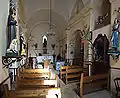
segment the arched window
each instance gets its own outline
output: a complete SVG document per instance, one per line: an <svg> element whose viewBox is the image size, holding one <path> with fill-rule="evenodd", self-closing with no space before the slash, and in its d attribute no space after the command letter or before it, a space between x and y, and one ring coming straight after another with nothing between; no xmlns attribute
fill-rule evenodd
<svg viewBox="0 0 120 98"><path fill-rule="evenodd" d="M43 47L46 48L47 46L47 38L44 34L43 39Z"/></svg>
<svg viewBox="0 0 120 98"><path fill-rule="evenodd" d="M47 54L47 38L44 34L43 39L43 54Z"/></svg>

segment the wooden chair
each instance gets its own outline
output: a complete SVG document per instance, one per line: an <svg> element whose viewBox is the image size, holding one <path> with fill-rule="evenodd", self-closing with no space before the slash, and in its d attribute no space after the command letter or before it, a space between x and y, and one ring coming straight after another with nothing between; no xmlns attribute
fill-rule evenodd
<svg viewBox="0 0 120 98"><path fill-rule="evenodd" d="M120 77L119 79L118 77L114 79L114 83L116 88L116 98L120 97L119 96L118 94L120 91Z"/></svg>

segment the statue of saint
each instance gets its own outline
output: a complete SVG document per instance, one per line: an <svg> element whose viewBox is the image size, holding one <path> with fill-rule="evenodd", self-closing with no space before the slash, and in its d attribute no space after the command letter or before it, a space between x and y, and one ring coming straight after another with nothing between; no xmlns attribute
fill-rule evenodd
<svg viewBox="0 0 120 98"><path fill-rule="evenodd" d="M47 46L47 41L48 40L44 39L43 47L46 48Z"/></svg>
<svg viewBox="0 0 120 98"><path fill-rule="evenodd" d="M98 35L93 44L93 45L95 48L95 60L98 61L103 60L104 56L103 58L104 50L104 38L102 34L98 34Z"/></svg>
<svg viewBox="0 0 120 98"><path fill-rule="evenodd" d="M15 39L13 39L10 45L9 49L7 49L7 53L18 53L18 41L15 37Z"/></svg>
<svg viewBox="0 0 120 98"><path fill-rule="evenodd" d="M119 38L118 40L119 34L119 27L120 23L118 19L116 18L115 18L113 27L111 39L112 44L112 48L114 51L118 51L117 50L119 44L118 42Z"/></svg>

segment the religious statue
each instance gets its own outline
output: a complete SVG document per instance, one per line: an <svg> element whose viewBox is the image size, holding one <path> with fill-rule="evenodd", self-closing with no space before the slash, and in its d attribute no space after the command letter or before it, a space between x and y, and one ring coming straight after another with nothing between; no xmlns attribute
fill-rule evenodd
<svg viewBox="0 0 120 98"><path fill-rule="evenodd" d="M18 55L18 41L15 37L15 39L13 39L11 43L9 48L7 50L7 54Z"/></svg>
<svg viewBox="0 0 120 98"><path fill-rule="evenodd" d="M7 33L8 37L7 35L8 39L8 43L7 47L9 47L10 44L13 39L15 38L16 34L16 27L17 21L15 19L16 11L15 13L15 8L10 8L9 12L8 21L8 35Z"/></svg>
<svg viewBox="0 0 120 98"><path fill-rule="evenodd" d="M119 43L118 43L120 38L118 37L120 36L119 33L120 32L119 29L120 21L116 18L115 18L113 27L111 39L113 52L114 51L118 51L118 47Z"/></svg>
<svg viewBox="0 0 120 98"><path fill-rule="evenodd" d="M95 48L95 59L96 61L103 60L104 52L104 36L102 34L98 34L98 35L93 44L93 45Z"/></svg>
<svg viewBox="0 0 120 98"><path fill-rule="evenodd" d="M47 46L47 41L48 40L44 39L43 47L46 48Z"/></svg>
<svg viewBox="0 0 120 98"><path fill-rule="evenodd" d="M49 69L50 60L48 59L43 60L44 62L44 69Z"/></svg>

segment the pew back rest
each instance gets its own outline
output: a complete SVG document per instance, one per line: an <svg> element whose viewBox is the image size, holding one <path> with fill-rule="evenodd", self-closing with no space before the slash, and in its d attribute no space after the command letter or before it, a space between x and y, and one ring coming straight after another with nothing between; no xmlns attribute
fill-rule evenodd
<svg viewBox="0 0 120 98"><path fill-rule="evenodd" d="M81 74L83 72L83 68L81 68L80 66L71 66L66 68L66 84L68 84L70 78L71 80L74 79L75 80L76 77L78 81L79 81ZM72 81L71 81L72 82ZM74 82L74 81L73 82Z"/></svg>
<svg viewBox="0 0 120 98"><path fill-rule="evenodd" d="M101 74L89 76L84 77L84 83L89 83L101 81L103 80L104 81L107 83L108 81L108 73L104 74Z"/></svg>
<svg viewBox="0 0 120 98"><path fill-rule="evenodd" d="M61 80L63 77L61 76L66 75L66 69L75 69L79 68L77 69L81 68L82 70L82 67L75 65L71 65L73 66L61 66L60 71L60 76Z"/></svg>
<svg viewBox="0 0 120 98"><path fill-rule="evenodd" d="M109 78L109 73L101 74L89 76L84 76L84 73L81 73L80 84L80 98L83 98L83 89L85 84L89 84L89 85L93 84L95 86L99 86L103 87L104 84L107 88L109 86L108 82Z"/></svg>
<svg viewBox="0 0 120 98"><path fill-rule="evenodd" d="M48 78L49 80L50 76L50 71L47 69L25 69L21 72L19 73L21 74L19 74L21 78L43 78L41 77L45 78Z"/></svg>
<svg viewBox="0 0 120 98"><path fill-rule="evenodd" d="M37 90L16 90L17 91L11 92L11 96L12 96L12 98L18 98L19 97L19 98L34 98L37 97L38 98L39 97L39 98L44 98L44 97L41 96L49 96L49 98L51 98L51 96L58 96L57 98L61 98L61 91L60 91L60 88L45 88L45 89L37 89ZM46 97L45 98L46 98Z"/></svg>
<svg viewBox="0 0 120 98"><path fill-rule="evenodd" d="M22 80L18 80L16 84L16 88L18 89L21 88L26 88L24 87L29 88L34 88L47 87L48 86L49 87L53 86L51 87L57 87L57 80L46 80L32 79L31 80L25 79L20 79Z"/></svg>
<svg viewBox="0 0 120 98"><path fill-rule="evenodd" d="M63 76L64 75L66 74L66 67L68 66L61 66L60 71L60 77L62 80Z"/></svg>
<svg viewBox="0 0 120 98"><path fill-rule="evenodd" d="M24 73L48 73L50 71L47 69L25 69L21 72Z"/></svg>

